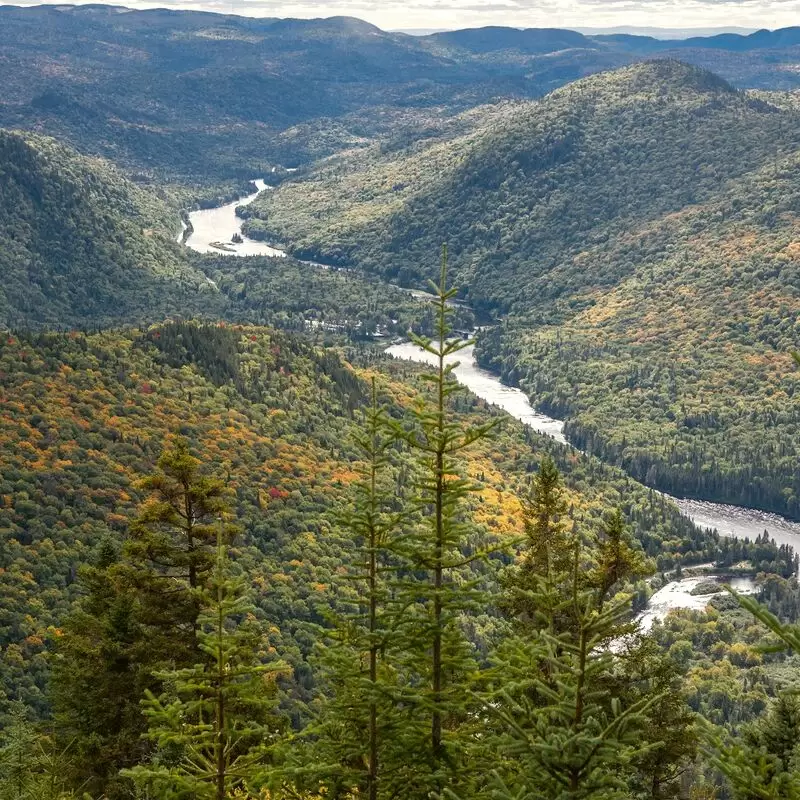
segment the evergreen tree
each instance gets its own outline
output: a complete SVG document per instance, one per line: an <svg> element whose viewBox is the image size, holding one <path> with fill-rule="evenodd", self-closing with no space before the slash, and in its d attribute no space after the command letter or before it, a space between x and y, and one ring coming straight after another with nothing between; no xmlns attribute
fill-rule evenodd
<svg viewBox="0 0 800 800"><path fill-rule="evenodd" d="M791 767L796 757L796 750L800 740L800 699L794 695L783 693L774 702L765 718L761 720L749 731L744 735L750 746L763 746L766 751L776 757L784 767Z"/></svg>
<svg viewBox="0 0 800 800"><path fill-rule="evenodd" d="M733 800L797 800L800 796L800 706L797 697L783 693L772 705L768 713L757 722L747 727L734 739L723 740L719 732L709 732L708 739L713 748L710 754L710 760L728 780Z"/></svg>
<svg viewBox="0 0 800 800"><path fill-rule="evenodd" d="M200 589L207 574L213 567L217 526L215 521L228 510L223 481L203 474L200 461L191 455L187 440L178 437L171 447L166 448L159 459L156 472L141 481L141 487L151 495L131 525L125 551L129 579L140 606L142 622L150 627L151 647L161 643L179 664L183 656L196 652ZM223 534L230 536L234 529L226 527Z"/></svg>
<svg viewBox="0 0 800 800"><path fill-rule="evenodd" d="M65 769L68 765L67 753L54 748L48 737L42 735L27 718L23 707L12 709L10 724L3 731L0 740L0 800L71 800L74 796L66 787Z"/></svg>
<svg viewBox="0 0 800 800"><path fill-rule="evenodd" d="M564 495L560 474L551 456L547 455L542 459L540 467L533 480L532 490L529 498L523 500L524 514L523 520L526 539L523 569L548 577L551 583L554 575L564 572L570 560L571 544L570 534L567 530L567 503Z"/></svg>
<svg viewBox="0 0 800 800"><path fill-rule="evenodd" d="M357 792L372 800L378 799L384 770L381 755L391 744L396 712L392 702L395 673L387 657L391 650L391 620L387 606L389 598L387 578L395 569L391 554L395 536L403 520L410 515L410 509L392 510L393 488L389 471L389 454L397 441L384 408L378 404L376 385L373 380L371 406L365 413L363 426L356 436L356 443L364 459L358 466L359 479L353 486L353 504L342 520L353 536L353 562L345 583L356 590L356 598L341 599L346 607L353 600L354 610L335 615L329 637L330 643L322 649L320 682L322 710L307 732L315 744L300 756L308 762L295 772L295 778L313 788L324 787L326 796L334 798Z"/></svg>
<svg viewBox="0 0 800 800"><path fill-rule="evenodd" d="M145 691L159 692L161 684L156 672L172 665L189 666L201 658L196 639L200 594L214 560L213 540L219 527L211 524L226 508L222 482L202 475L200 462L189 453L187 442L180 440L164 450L155 472L140 483L151 494L130 527L121 558L111 540L102 542L96 565L81 573L86 594L65 624L63 636L57 641L52 683L56 735L61 747L70 744L72 756L70 774L72 786L114 799L130 796L130 781L120 777L120 771L147 758L151 745L141 737L147 727L140 703ZM228 537L234 528L225 524L223 534Z"/></svg>
<svg viewBox="0 0 800 800"><path fill-rule="evenodd" d="M149 722L148 737L156 743L157 750L150 763L137 766L125 772L149 796L165 800L182 798L224 800L234 793L243 798L248 797L250 784L260 775L263 781L263 764L278 733L280 722L274 711L274 678L287 669L282 663L262 664L258 660L262 637L242 577L232 571L227 556L222 522L218 527L216 567L212 578L198 596L201 601L196 640L204 660L191 667L157 673L167 690L158 697L148 691L143 705Z"/></svg>
<svg viewBox="0 0 800 800"><path fill-rule="evenodd" d="M502 579L504 591L500 599L500 608L507 616L535 629L537 624L555 622L554 607L559 604L566 589L562 584L570 574L569 568L574 548L575 536L573 530L568 530L567 505L559 472L550 456L545 456L533 480L529 495L522 499L524 539L521 564Z"/></svg>
<svg viewBox="0 0 800 800"><path fill-rule="evenodd" d="M600 539L596 549L596 565L590 574L589 583L595 589L598 606L602 607L610 597L613 590L620 587L625 583L652 573L652 566L647 561L640 548L634 547L630 535L626 530L624 517L619 509L615 509L603 522Z"/></svg>
<svg viewBox="0 0 800 800"><path fill-rule="evenodd" d="M767 716L745 731L740 740L727 740L719 731L709 730L706 734L706 750L712 763L729 781L735 800L797 800L800 796L800 754L796 746L800 738L800 702L792 695L784 694L774 703ZM789 649L795 652L800 651L800 625L784 624L753 597L741 595L729 589L739 603L774 634L779 643L772 649Z"/></svg>
<svg viewBox="0 0 800 800"><path fill-rule="evenodd" d="M447 249L443 246L439 282L430 286L436 297L434 338L411 334L411 340L434 358L435 369L423 377L431 385L431 393L422 395L411 413L411 428L398 431L418 460L419 471L417 504L422 508L422 521L405 542L405 554L413 569L398 588L396 600L403 616L396 647L401 651L406 688L396 699L405 716L405 724L395 737L405 760L393 774L395 792L402 787L403 797L428 796L465 777L457 734L458 727L475 709L471 681L476 669L473 650L461 627L461 617L480 602L485 608L486 600L458 570L487 554L467 550L472 528L465 519L464 502L474 486L463 476L458 456L476 441L489 435L492 423L466 428L452 417L447 404L460 388L451 374L457 362L452 358L472 342L453 339L449 319L453 311L450 302L458 290L447 288Z"/></svg>
<svg viewBox="0 0 800 800"><path fill-rule="evenodd" d="M559 800L629 798L628 780L634 759L649 748L640 738L654 696L632 697L624 705L612 684L619 667L615 649L629 628L630 596L611 597L613 590L642 574L647 564L632 547L619 515L615 514L604 525L601 542L589 550L577 532L567 537L562 520L563 493L551 463L544 461L529 502L524 505L527 548L519 566L512 567L505 579L506 597L502 607L512 614L513 633L497 649L493 674L495 691L486 711L490 721L486 739L481 744L495 764L485 763L492 779L478 784L476 795L497 800L519 800L545 797Z"/></svg>
<svg viewBox="0 0 800 800"><path fill-rule="evenodd" d="M616 672L611 678L610 691L620 699L621 707L629 707L641 700L651 698L652 702L643 712L643 723L638 732L640 743L649 745L634 755L632 763L631 796L651 800L663 800L682 796L682 781L695 762L699 740L695 715L688 706L683 685L683 676L676 663L663 652L657 642L650 636L628 637L620 654Z"/></svg>
<svg viewBox="0 0 800 800"><path fill-rule="evenodd" d="M94 796L102 795L112 799L130 796L130 783L117 775L122 768L132 766L146 756L147 748L141 738L146 726L139 704L145 689L157 685L151 673L154 663L150 642L137 617L136 598L120 580L120 559L116 546L109 538L101 543L94 565L82 569L80 579L86 593L64 624L62 635L56 639L50 690L56 737L60 747L69 749L71 756L67 771L72 787L82 788Z"/></svg>
<svg viewBox="0 0 800 800"><path fill-rule="evenodd" d="M797 800L800 796L800 754L797 744L800 739L800 702L794 695L782 694L772 706L768 714L757 723L746 730L740 740L726 739L720 731L706 730L706 751L712 764L728 779L735 800ZM771 648L776 651L784 649L800 653L800 627L796 624L785 624L766 607L752 597L740 594L728 587L728 591L758 620L776 637L778 643ZM800 367L800 352L791 352L792 358Z"/></svg>

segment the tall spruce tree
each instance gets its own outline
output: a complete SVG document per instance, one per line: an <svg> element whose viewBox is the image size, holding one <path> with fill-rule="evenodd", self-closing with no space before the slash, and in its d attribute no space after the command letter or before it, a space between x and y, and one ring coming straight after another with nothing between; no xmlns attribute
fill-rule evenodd
<svg viewBox="0 0 800 800"><path fill-rule="evenodd" d="M526 539L523 569L548 577L552 581L554 576L564 572L570 560L571 546L571 531L567 531L567 503L563 490L560 474L551 456L546 455L542 460L538 471L534 477L530 497L523 499L524 514L523 520Z"/></svg>
<svg viewBox="0 0 800 800"><path fill-rule="evenodd" d="M158 676L166 690L159 696L147 691L143 705L149 722L148 737L156 743L156 751L150 763L139 765L125 773L149 796L163 800L182 798L221 800L234 796L244 799L257 796L251 786L256 780L263 781L270 747L275 741L282 723L275 712L274 678L288 669L283 663L262 664L257 660L263 637L255 618L243 577L233 571L228 559L223 526L220 519L217 535L217 557L213 575L198 595L200 606L197 629L197 641L203 660L191 667L160 672Z"/></svg>
<svg viewBox="0 0 800 800"><path fill-rule="evenodd" d="M435 369L423 376L431 388L411 410L410 427L398 430L418 462L417 503L422 510L422 521L405 541L405 554L412 568L397 588L396 601L402 613L397 642L406 687L396 699L406 719L396 738L406 759L393 774L394 789L409 798L440 794L444 788L464 778L465 768L457 733L459 724L471 718L477 707L471 686L476 669L473 650L461 626L463 615L480 605L486 606L486 599L459 570L487 554L466 548L473 530L465 515L465 501L475 486L465 478L459 456L475 442L489 435L493 422L469 428L454 419L448 404L460 388L453 376L454 356L473 342L454 339L449 321L453 311L451 301L458 291L447 287L447 248L443 247L438 285L431 283L435 313L434 337L411 335L412 342L434 358Z"/></svg>
<svg viewBox="0 0 800 800"><path fill-rule="evenodd" d="M357 467L359 478L354 484L352 505L343 516L342 522L352 535L352 558L348 573L341 581L345 585L341 605L352 610L336 613L320 656L321 710L306 733L313 745L298 754L304 763L293 772L298 785L324 790L327 797L334 798L356 794L375 800L380 796L386 766L381 756L391 747L397 713L393 703L396 673L388 657L392 650L388 579L398 564L392 557L392 546L402 523L412 513L410 508L396 509L394 487L389 469L389 455L398 441L385 409L379 404L376 385L373 379L371 407L366 411L355 441L363 459Z"/></svg>
<svg viewBox="0 0 800 800"><path fill-rule="evenodd" d="M164 449L153 474L143 480L140 486L151 494L131 524L121 556L112 540L102 542L95 565L80 573L86 593L64 625L63 636L57 641L51 690L57 742L63 747L69 745L72 756L68 772L72 786L112 800L131 796L130 780L120 777L120 771L147 758L151 746L141 737L147 726L139 703L145 691L160 692L160 680L155 672L173 666L191 666L201 658L196 635L199 613L199 596L214 564L215 518L226 511L223 483L204 475L200 461L190 454L187 441L180 439ZM223 532L227 537L234 529L226 524Z"/></svg>
<svg viewBox="0 0 800 800"><path fill-rule="evenodd" d="M617 669L610 679L610 692L619 698L622 708L629 707L640 700L651 698L652 702L643 713L643 724L639 729L640 741L647 746L633 756L632 765L633 771L629 783L631 797L661 800L685 796L685 780L695 764L699 745L699 734L696 715L689 707L685 692L683 672L651 636L628 637L621 651Z"/></svg>
<svg viewBox="0 0 800 800"><path fill-rule="evenodd" d="M125 553L131 587L136 592L142 620L149 628L154 640L165 637L168 650L176 654L178 664L182 655L196 652L200 594L205 579L215 564L216 520L228 510L223 481L203 473L201 461L193 456L185 439L177 438L173 444L165 449L158 461L156 471L142 480L140 486L151 494L131 525L125 547ZM231 536L234 529L226 526L224 536Z"/></svg>
<svg viewBox="0 0 800 800"><path fill-rule="evenodd" d="M588 584L595 592L598 608L605 606L612 597L615 590L624 587L626 583L653 573L653 567L648 562L640 547L635 547L628 531L621 510L617 508L607 515L603 522L599 541L596 545L594 555L596 565L589 575ZM628 603L626 598L622 604Z"/></svg>
<svg viewBox="0 0 800 800"><path fill-rule="evenodd" d="M568 532L562 516L565 506L562 489L551 461L544 461L529 501L523 504L527 541L520 565L512 567L505 579L505 609L511 613L512 634L497 649L493 671L495 692L487 707L487 736L479 746L492 755L485 761L490 780L479 782L474 794L495 800L531 800L544 797L560 800L629 798L629 780L635 757L649 748L640 738L648 710L657 696L632 697L623 705L611 681L617 673L616 645L629 629L630 597L616 593L626 582L642 575L648 568L642 555L633 548L619 515L612 515L604 526L600 542L588 545L577 531Z"/></svg>
<svg viewBox="0 0 800 800"><path fill-rule="evenodd" d="M501 609L508 617L535 628L537 622L555 623L554 606L561 603L565 589L561 584L570 573L569 565L573 556L575 537L571 522L567 516L567 505L560 474L550 455L544 457L534 478L528 496L522 498L524 539L522 559L518 569L512 570L503 582L504 590L499 602Z"/></svg>
<svg viewBox="0 0 800 800"><path fill-rule="evenodd" d="M117 546L110 538L100 543L95 563L81 570L80 581L86 593L64 623L61 636L56 639L50 689L56 739L60 747L69 749L71 757L65 768L70 784L94 796L103 796L114 800L131 796L131 783L119 777L120 769L132 766L147 755L148 749L141 736L147 726L138 704L145 690L158 684L151 672L156 666L150 641L138 619L136 597L120 579L121 562Z"/></svg>

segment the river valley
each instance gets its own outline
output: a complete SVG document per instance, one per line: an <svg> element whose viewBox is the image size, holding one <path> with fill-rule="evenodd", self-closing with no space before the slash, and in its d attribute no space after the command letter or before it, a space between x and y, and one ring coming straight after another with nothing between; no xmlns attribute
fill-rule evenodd
<svg viewBox="0 0 800 800"><path fill-rule="evenodd" d="M779 516L755 510L702 501L680 499L667 495L683 512L699 526L708 529L716 529L722 536L753 539L767 530L770 536L779 543L790 544L800 551L800 523L794 523ZM562 443L567 443L563 433L564 423L537 412L531 405L528 398L522 390L504 385L498 377L482 369L476 364L472 347L467 347L451 360L460 362L454 371L456 378L479 397L503 409L520 421L541 433L548 435ZM394 357L431 363L432 357L409 342L390 346L386 352Z"/></svg>
<svg viewBox="0 0 800 800"><path fill-rule="evenodd" d="M453 373L457 380L479 397L497 406L538 432L549 436L562 443L568 443L563 434L563 421L553 419L536 411L531 405L527 396L520 389L504 385L498 377L476 365L472 345L449 358L451 363L458 362ZM767 530L776 541L800 548L800 525L777 516L750 509L741 508L701 501L685 500L666 495L698 526L709 529L715 529L723 536L753 539ZM712 594L695 595L691 593L700 583L710 579L707 575L702 577L695 576L671 581L652 595L646 610L638 616L642 630L648 630L656 620L662 620L670 610L677 608L703 610ZM434 357L407 342L390 346L386 352L396 358L433 364ZM752 593L755 589L754 580L745 576L730 580L733 587L742 593Z"/></svg>
<svg viewBox="0 0 800 800"><path fill-rule="evenodd" d="M711 530L716 529L722 536L753 539L766 531L778 543L792 545L800 553L800 523L791 522L777 515L749 509L696 500L688 500L667 496L698 526ZM569 445L563 433L564 423L536 411L523 391L503 384L498 377L478 366L471 345L450 359L459 363L454 372L456 379L477 396L502 409L537 432L547 435L563 444ZM184 243L197 252L212 252L234 256L286 256L285 252L260 242L245 239L240 243L231 243L231 237L241 230L242 220L235 215L235 207L252 202L259 192L215 209L195 211L189 215L193 230ZM692 577L670 582L653 595L647 609L639 618L644 629L649 628L655 619L661 619L673 608L704 608L710 596L690 594L702 578ZM432 357L409 342L389 346L385 352L397 358L431 363ZM753 580L746 578L737 579L736 588L744 592L753 591ZM254 181L261 191L266 188L264 181Z"/></svg>

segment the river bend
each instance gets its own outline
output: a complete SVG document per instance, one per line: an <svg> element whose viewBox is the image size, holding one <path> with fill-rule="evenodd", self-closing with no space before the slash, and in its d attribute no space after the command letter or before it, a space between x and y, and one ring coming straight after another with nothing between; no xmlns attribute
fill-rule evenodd
<svg viewBox="0 0 800 800"><path fill-rule="evenodd" d="M680 499L665 494L669 499L676 503L682 512L700 527L711 530L715 529L724 537L754 539L766 530L773 539L780 544L790 544L800 553L800 523L791 522L780 516L750 509L702 501ZM450 358L451 362L460 362L453 372L457 380L482 399L503 409L509 414L538 432L548 435L562 443L566 443L563 431L564 423L537 412L531 405L527 396L522 390L504 385L497 376L479 367L475 361L473 346L469 346ZM386 352L394 357L434 364L433 356L407 342L390 346Z"/></svg>
<svg viewBox="0 0 800 800"><path fill-rule="evenodd" d="M219 207L191 212L189 217L193 230L185 241L187 247L201 253L215 253L219 255L285 257L286 253L265 243L247 238L242 233L243 220L236 216L235 209L240 206L247 206L261 193L269 188L263 180L255 180L258 191L245 197ZM233 242L232 237L237 234L242 238L242 242ZM179 242L183 237L183 231L179 236Z"/></svg>

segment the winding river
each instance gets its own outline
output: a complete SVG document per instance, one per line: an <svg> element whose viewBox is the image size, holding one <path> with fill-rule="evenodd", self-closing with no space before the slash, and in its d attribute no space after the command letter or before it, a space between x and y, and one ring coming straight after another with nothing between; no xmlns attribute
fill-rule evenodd
<svg viewBox="0 0 800 800"><path fill-rule="evenodd" d="M754 539L766 530L777 543L792 545L800 553L800 524L789 521L779 516L750 509L702 501L680 499L668 496L698 526L711 530L716 529L722 536ZM497 376L478 367L471 345L450 358L459 363L453 372L456 378L477 396L497 406L536 431L549 436L563 444L568 444L563 432L564 423L536 411L531 405L527 396L519 389L504 385ZM193 250L235 256L261 256L283 257L287 253L263 243L244 238L242 243L232 243L232 236L241 232L242 220L235 215L235 207L251 203L259 193L267 188L263 180L256 180L258 192L218 208L191 212L189 216L193 231L184 243ZM693 577L669 583L653 595L647 609L640 618L644 628L649 628L653 620L662 618L671 608L704 608L709 596L693 596L691 591L701 579ZM431 363L434 358L410 343L391 345L385 352L397 358ZM752 590L752 580L742 578L738 588L743 591Z"/></svg>
<svg viewBox="0 0 800 800"><path fill-rule="evenodd" d="M711 530L715 529L724 537L753 539L767 530L770 536L779 543L791 544L800 552L800 523L794 523L776 515L749 509L702 501L685 500L665 495L679 506L681 511L700 527ZM549 436L562 443L567 443L563 433L564 422L553 419L536 411L522 390L504 385L498 377L479 367L474 359L474 348L470 345L447 359L450 363L459 362L453 372L457 380L479 397L497 406L538 432ZM648 630L655 620L662 620L671 609L704 609L711 595L692 595L692 591L700 582L710 580L710 575L701 577L691 577L670 582L653 594L646 609L639 617L641 629ZM432 364L436 363L434 356L407 342L390 346L386 352L396 358ZM741 577L730 582L741 593L751 593L756 589L752 578Z"/></svg>
<svg viewBox="0 0 800 800"><path fill-rule="evenodd" d="M685 500L665 495L679 506L682 512L699 526L708 529L716 529L721 535L733 538L755 538L767 530L769 535L779 543L792 544L800 553L800 523L791 522L777 515L749 509L696 500ZM454 371L455 377L476 395L506 411L514 417L539 432L548 435L562 443L567 443L563 433L564 423L537 412L531 405L528 398L522 390L504 385L498 377L480 368L475 361L473 347L469 346L450 358L454 362L458 360L459 364ZM409 342L390 346L385 352L397 358L433 363L434 358Z"/></svg>
<svg viewBox="0 0 800 800"><path fill-rule="evenodd" d="M193 230L184 242L188 248L203 253L212 253L239 256L259 256L284 257L287 253L261 242L244 237L241 231L243 221L235 213L236 207L248 205L263 191L268 188L263 180L255 180L258 191L245 197L219 207L191 212L189 216ZM236 233L242 238L242 242L233 243L232 238ZM179 242L183 237L183 231L179 236Z"/></svg>

